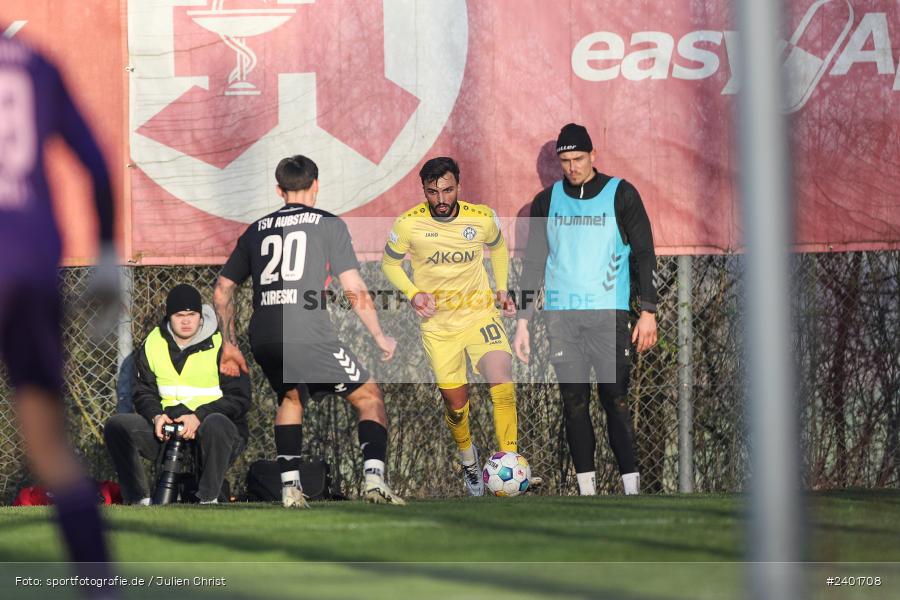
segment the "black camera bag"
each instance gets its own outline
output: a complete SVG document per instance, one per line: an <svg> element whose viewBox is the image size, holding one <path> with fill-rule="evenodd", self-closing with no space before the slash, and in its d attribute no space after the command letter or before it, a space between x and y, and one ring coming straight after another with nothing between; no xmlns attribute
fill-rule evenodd
<svg viewBox="0 0 900 600"><path fill-rule="evenodd" d="M277 461L271 460L258 460L250 465L246 478L247 500L267 502L281 501L281 480L280 471ZM312 500L343 500L344 496L332 488L332 484L329 465L322 459L310 459L302 461L299 468L301 485L304 493Z"/></svg>

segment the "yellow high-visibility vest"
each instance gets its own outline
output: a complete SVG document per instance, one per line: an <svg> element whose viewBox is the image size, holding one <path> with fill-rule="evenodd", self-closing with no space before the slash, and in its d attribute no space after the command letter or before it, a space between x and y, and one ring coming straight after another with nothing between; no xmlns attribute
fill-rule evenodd
<svg viewBox="0 0 900 600"><path fill-rule="evenodd" d="M219 383L218 351L222 343L221 334L217 332L212 337L213 345L211 349L195 352L188 357L181 372L177 372L171 360L167 341L157 327L150 333L145 342L144 347L150 368L155 375L163 409L180 403L192 411L200 406L217 400L223 396Z"/></svg>

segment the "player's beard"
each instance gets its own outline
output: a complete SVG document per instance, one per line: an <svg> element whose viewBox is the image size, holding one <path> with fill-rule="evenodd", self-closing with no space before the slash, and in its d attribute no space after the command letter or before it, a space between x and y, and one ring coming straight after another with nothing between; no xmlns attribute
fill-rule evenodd
<svg viewBox="0 0 900 600"><path fill-rule="evenodd" d="M453 216L457 212L458 206L458 201L454 201L452 204L440 203L432 207L429 206L432 216L440 218L445 218Z"/></svg>

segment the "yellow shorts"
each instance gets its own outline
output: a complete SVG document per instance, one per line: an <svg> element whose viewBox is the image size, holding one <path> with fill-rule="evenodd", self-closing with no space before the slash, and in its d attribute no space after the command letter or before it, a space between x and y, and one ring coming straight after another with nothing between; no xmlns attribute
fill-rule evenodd
<svg viewBox="0 0 900 600"><path fill-rule="evenodd" d="M465 329L452 332L423 331L423 343L437 381L439 388L448 389L457 388L467 384L467 354L475 373L479 373L477 366L482 357L489 352L498 350L511 354L511 350L504 327L499 318L495 316L476 323Z"/></svg>

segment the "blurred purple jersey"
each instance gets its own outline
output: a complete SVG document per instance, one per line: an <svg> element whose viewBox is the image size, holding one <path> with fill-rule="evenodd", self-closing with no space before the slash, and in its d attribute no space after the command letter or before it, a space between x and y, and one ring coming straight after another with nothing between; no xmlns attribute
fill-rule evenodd
<svg viewBox="0 0 900 600"><path fill-rule="evenodd" d="M57 279L57 269L61 251L60 235L55 222L44 167L43 153L45 142L54 134L60 134L87 168L92 178L102 240L111 242L113 226L112 198L108 174L101 154L85 123L73 104L57 70L48 62L25 45L0 37L0 357L6 365L10 383L17 388L25 384L35 385L58 394L62 387L62 350L60 324L61 313Z"/></svg>
<svg viewBox="0 0 900 600"><path fill-rule="evenodd" d="M8 283L12 281L37 283L55 279L61 251L60 236L54 218L44 165L43 151L46 141L55 134L59 133L86 167L93 182L102 241L111 241L113 232L111 192L108 173L100 151L86 124L73 103L56 68L33 50L19 42L0 37L0 282Z"/></svg>

